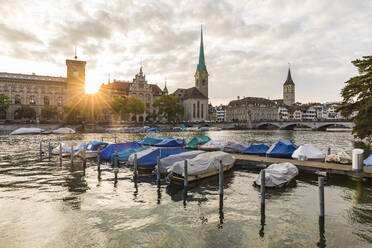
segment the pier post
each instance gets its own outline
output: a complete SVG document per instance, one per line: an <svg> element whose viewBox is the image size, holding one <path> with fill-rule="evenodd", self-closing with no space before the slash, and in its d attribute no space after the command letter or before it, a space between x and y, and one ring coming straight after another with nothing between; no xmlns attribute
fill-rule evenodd
<svg viewBox="0 0 372 248"><path fill-rule="evenodd" d="M134 173L133 171L134 175L133 173L134 178L137 178L138 176L138 163L137 154L135 154L134 157Z"/></svg>
<svg viewBox="0 0 372 248"><path fill-rule="evenodd" d="M117 139L116 134L114 138L115 140L115 144L117 144Z"/></svg>
<svg viewBox="0 0 372 248"><path fill-rule="evenodd" d="M101 138L101 142L105 141L104 140L103 135Z"/></svg>
<svg viewBox="0 0 372 248"><path fill-rule="evenodd" d="M184 162L184 188L187 189L188 187L188 163L187 158Z"/></svg>
<svg viewBox="0 0 372 248"><path fill-rule="evenodd" d="M318 177L319 196L319 217L324 217L325 212L324 207L324 177Z"/></svg>
<svg viewBox="0 0 372 248"><path fill-rule="evenodd" d="M261 181L260 189L261 195L261 207L264 207L265 205L265 169L262 169L261 172L261 179L260 177Z"/></svg>
<svg viewBox="0 0 372 248"><path fill-rule="evenodd" d="M101 171L100 166L101 160L100 162L101 158L101 149L99 146L97 154L97 163L98 177L100 178Z"/></svg>
<svg viewBox="0 0 372 248"><path fill-rule="evenodd" d="M117 177L118 173L118 151L115 151L114 154L114 176L115 174L114 183L116 184L118 179L118 175Z"/></svg>
<svg viewBox="0 0 372 248"><path fill-rule="evenodd" d="M48 161L52 160L51 159L51 145L49 141L48 143Z"/></svg>
<svg viewBox="0 0 372 248"><path fill-rule="evenodd" d="M70 157L71 161L71 164L73 164L74 148L73 144L72 146L71 144L71 159Z"/></svg>
<svg viewBox="0 0 372 248"><path fill-rule="evenodd" d="M330 155L331 153L331 148L329 147L328 146L327 155Z"/></svg>
<svg viewBox="0 0 372 248"><path fill-rule="evenodd" d="M156 177L156 182L159 188L160 186L160 180L161 176L160 171L161 166L160 157L159 155L157 158L157 168L156 173L157 179Z"/></svg>
<svg viewBox="0 0 372 248"><path fill-rule="evenodd" d="M86 146L84 146L83 149L82 154L83 152L82 156L83 160L83 167L86 168Z"/></svg>
<svg viewBox="0 0 372 248"><path fill-rule="evenodd" d="M42 141L40 141L40 145L39 152L40 160L42 160Z"/></svg>
<svg viewBox="0 0 372 248"><path fill-rule="evenodd" d="M62 165L62 143L60 143L59 146L59 160L61 167Z"/></svg>
<svg viewBox="0 0 372 248"><path fill-rule="evenodd" d="M219 193L221 197L223 194L223 167L222 160L220 160L219 169Z"/></svg>

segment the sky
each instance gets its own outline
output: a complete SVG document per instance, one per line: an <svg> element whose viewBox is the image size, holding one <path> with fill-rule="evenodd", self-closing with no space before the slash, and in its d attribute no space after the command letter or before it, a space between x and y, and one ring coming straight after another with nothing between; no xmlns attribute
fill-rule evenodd
<svg viewBox="0 0 372 248"><path fill-rule="evenodd" d="M296 101L304 103L337 101L341 100L340 91L350 77L357 75L357 71L349 61L371 54L372 36L372 17L372 1L360 0L245 0L206 0L156 1L152 0L120 1L92 0L88 1L68 0L0 0L0 72L5 72L59 76L66 76L65 60L74 58L74 47L77 47L78 59L87 61L86 74L86 88L93 92L103 83L107 83L109 75L111 79L132 81L142 62L148 83L157 83L163 89L165 80L170 93L179 88L188 88L194 86L194 75L198 61L200 38L200 24L203 29L206 66L209 73L209 98L213 105L226 104L238 96L243 97L252 96L276 99L282 98L282 86L286 79L290 62L292 77L296 85Z"/></svg>

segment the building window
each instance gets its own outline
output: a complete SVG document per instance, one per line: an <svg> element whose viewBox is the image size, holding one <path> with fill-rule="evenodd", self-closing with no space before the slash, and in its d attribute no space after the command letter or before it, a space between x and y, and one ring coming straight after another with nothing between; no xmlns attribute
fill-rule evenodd
<svg viewBox="0 0 372 248"><path fill-rule="evenodd" d="M201 106L201 118L204 118L204 108L202 103Z"/></svg>
<svg viewBox="0 0 372 248"><path fill-rule="evenodd" d="M197 118L200 118L200 103L201 102L197 101Z"/></svg>
<svg viewBox="0 0 372 248"><path fill-rule="evenodd" d="M44 105L49 105L49 100L48 96L44 96Z"/></svg>
<svg viewBox="0 0 372 248"><path fill-rule="evenodd" d="M148 102L150 102L151 98L149 94L146 95L147 101Z"/></svg>
<svg viewBox="0 0 372 248"><path fill-rule="evenodd" d="M15 102L13 103L17 104L21 104L21 99L20 95L15 95Z"/></svg>
<svg viewBox="0 0 372 248"><path fill-rule="evenodd" d="M202 81L202 86L205 86L206 82L206 80L204 78Z"/></svg>
<svg viewBox="0 0 372 248"><path fill-rule="evenodd" d="M17 86L13 85L11 87L12 92L16 92L16 87Z"/></svg>
<svg viewBox="0 0 372 248"><path fill-rule="evenodd" d="M57 104L58 106L62 106L63 102L63 101L62 97L58 97L57 100Z"/></svg>
<svg viewBox="0 0 372 248"><path fill-rule="evenodd" d="M195 102L193 105L193 118L195 118L196 108Z"/></svg>
<svg viewBox="0 0 372 248"><path fill-rule="evenodd" d="M35 96L31 95L29 99L29 104L35 105L36 103Z"/></svg>

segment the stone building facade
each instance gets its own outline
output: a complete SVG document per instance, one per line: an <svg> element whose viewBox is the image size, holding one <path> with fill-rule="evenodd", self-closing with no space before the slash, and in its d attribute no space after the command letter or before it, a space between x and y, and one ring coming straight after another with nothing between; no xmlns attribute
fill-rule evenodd
<svg viewBox="0 0 372 248"><path fill-rule="evenodd" d="M69 103L73 98L84 94L85 87L85 68L86 62L75 59L76 60L66 60L67 72L67 77L42 76L33 74L4 73L0 73L0 95L5 95L9 97L11 103L5 113L0 113L0 119L13 120L19 119L15 111L22 106L28 106L34 109L36 113L35 119L42 119L41 114L42 109L47 106L56 106L58 113L56 119L63 120L63 106Z"/></svg>
<svg viewBox="0 0 372 248"><path fill-rule="evenodd" d="M261 121L264 120L278 120L278 105L273 101L267 99L256 97L244 97L246 98L230 101L226 108L225 119L230 122L238 121L239 122Z"/></svg>
<svg viewBox="0 0 372 248"><path fill-rule="evenodd" d="M158 85L148 83L141 67L139 73L135 75L134 79L130 82L126 81L117 81L115 80L111 83L101 85L99 92L109 98L120 97L127 98L128 96L136 98L142 101L145 105L145 110L143 114L134 116L135 115L130 115L129 119L133 121L141 122L147 120L150 114L156 111L153 107L154 101L162 95L168 93L165 86L166 92L164 92L160 89Z"/></svg>

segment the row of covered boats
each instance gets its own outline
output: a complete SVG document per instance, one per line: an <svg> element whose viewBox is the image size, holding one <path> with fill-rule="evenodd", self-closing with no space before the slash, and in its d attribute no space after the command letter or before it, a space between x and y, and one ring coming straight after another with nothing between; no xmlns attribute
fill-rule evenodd
<svg viewBox="0 0 372 248"><path fill-rule="evenodd" d="M23 128L19 128L11 132L10 135L23 135L42 134L73 134L77 132L73 129L68 127L61 127L51 130L50 130L43 128L37 128L33 127L29 128L21 127Z"/></svg>

